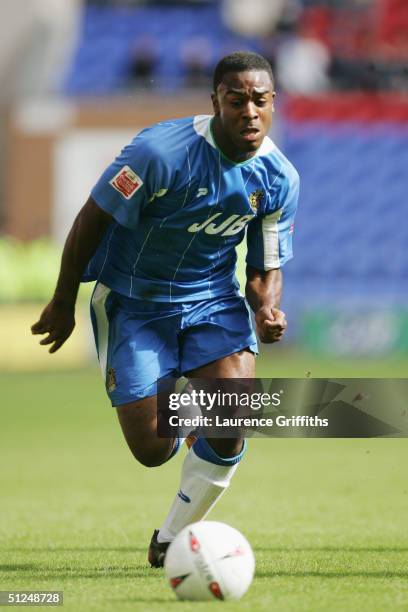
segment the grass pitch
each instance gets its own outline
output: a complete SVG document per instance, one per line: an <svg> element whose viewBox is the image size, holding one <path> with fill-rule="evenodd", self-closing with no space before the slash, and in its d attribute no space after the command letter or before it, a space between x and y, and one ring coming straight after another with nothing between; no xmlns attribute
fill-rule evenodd
<svg viewBox="0 0 408 612"><path fill-rule="evenodd" d="M240 602L188 603L178 602L164 580L162 571L148 569L145 552L153 529L159 525L178 486L178 476L184 452L162 468L148 469L137 464L132 458L121 435L114 411L110 408L96 370L66 373L9 374L0 378L2 397L1 421L0 590L64 590L65 610L153 611L158 610L268 610L299 611L408 610L408 535L407 531L408 489L406 474L408 447L405 439L343 440L293 439L251 440L247 455L230 488L210 517L238 527L248 538L255 550L257 565L255 581L247 594ZM313 375L326 376L327 363L315 363ZM292 360L293 376L302 376L303 365ZM350 376L354 365L347 370L334 372L338 376ZM267 368L261 365L260 375L268 376ZM388 375L383 363L380 376Z"/></svg>

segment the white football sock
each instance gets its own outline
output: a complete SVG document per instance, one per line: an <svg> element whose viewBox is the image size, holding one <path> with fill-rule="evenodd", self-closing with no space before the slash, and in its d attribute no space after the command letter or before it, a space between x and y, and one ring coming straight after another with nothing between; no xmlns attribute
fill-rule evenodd
<svg viewBox="0 0 408 612"><path fill-rule="evenodd" d="M175 498L168 514L158 533L158 542L171 542L175 537L186 525L202 519L206 516L230 484L231 479L237 468L245 449L245 444L240 454L235 457L225 459L218 456L204 439L200 438L188 452L185 458L182 468L180 488Z"/></svg>

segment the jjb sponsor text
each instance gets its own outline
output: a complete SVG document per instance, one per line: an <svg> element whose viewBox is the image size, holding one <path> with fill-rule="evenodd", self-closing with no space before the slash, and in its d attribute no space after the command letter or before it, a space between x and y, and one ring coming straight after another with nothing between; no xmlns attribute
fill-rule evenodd
<svg viewBox="0 0 408 612"><path fill-rule="evenodd" d="M231 236L236 234L243 230L249 221L254 218L254 214L242 215L234 214L230 216L225 220L220 223L214 223L214 221L224 214L220 212L213 215L201 223L194 223L188 227L188 232L195 233L203 231L207 234L214 235L219 234L222 236Z"/></svg>

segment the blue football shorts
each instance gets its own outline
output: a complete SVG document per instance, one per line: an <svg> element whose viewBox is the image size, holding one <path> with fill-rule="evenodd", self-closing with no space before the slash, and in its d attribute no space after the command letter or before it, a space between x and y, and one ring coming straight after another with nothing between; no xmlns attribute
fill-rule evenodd
<svg viewBox="0 0 408 612"><path fill-rule="evenodd" d="M91 301L91 316L98 356L107 392L114 407L157 394L157 380L168 377L179 377L189 371L248 347L254 353L258 352L257 341L252 325L249 309L243 297L234 296L181 303L166 303L131 299L115 292L99 282L95 287Z"/></svg>

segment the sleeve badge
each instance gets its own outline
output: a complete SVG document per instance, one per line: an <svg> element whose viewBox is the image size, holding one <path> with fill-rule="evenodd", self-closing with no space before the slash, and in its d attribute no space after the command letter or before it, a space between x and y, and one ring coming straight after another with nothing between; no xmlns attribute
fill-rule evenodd
<svg viewBox="0 0 408 612"><path fill-rule="evenodd" d="M142 179L127 165L124 165L120 170L109 182L110 185L120 193L127 199L129 199L142 187L143 183Z"/></svg>

